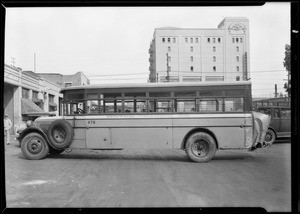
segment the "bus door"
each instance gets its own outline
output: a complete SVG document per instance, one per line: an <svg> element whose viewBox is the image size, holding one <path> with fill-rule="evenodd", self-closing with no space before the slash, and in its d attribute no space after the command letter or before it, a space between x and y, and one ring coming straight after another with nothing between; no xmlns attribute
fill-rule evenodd
<svg viewBox="0 0 300 214"><path fill-rule="evenodd" d="M101 127L101 120L91 119L87 119L86 122L86 140L87 148L92 149L108 149L112 148L111 139L111 132L110 128L107 128Z"/></svg>

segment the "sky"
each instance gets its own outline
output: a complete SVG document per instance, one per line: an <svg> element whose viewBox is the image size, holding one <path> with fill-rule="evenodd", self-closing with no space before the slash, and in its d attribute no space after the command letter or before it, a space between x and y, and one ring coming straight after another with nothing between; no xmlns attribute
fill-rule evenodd
<svg viewBox="0 0 300 214"><path fill-rule="evenodd" d="M182 28L217 28L218 24L226 17L245 17L249 19L250 45L250 74L252 85L252 97L274 97L276 83L279 92L285 93L283 86L288 76L283 64L285 44L290 44L290 2L271 2L262 6L226 7L78 7L10 8L6 8L5 43L5 64L40 73L60 73L65 75L74 74L79 71L83 72L90 80L92 84L127 82L147 82L149 74L149 56L148 52L155 28L170 26Z"/></svg>

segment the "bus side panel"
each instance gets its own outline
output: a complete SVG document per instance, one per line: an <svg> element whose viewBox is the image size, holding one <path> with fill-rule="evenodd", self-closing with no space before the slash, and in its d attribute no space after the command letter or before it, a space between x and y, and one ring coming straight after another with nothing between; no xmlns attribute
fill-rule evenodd
<svg viewBox="0 0 300 214"><path fill-rule="evenodd" d="M175 149L182 148L183 139L189 131L199 128L208 130L213 133L216 138L217 142L218 142L219 148L223 149L236 148L245 148L245 131L243 126L245 125L245 116L229 118L221 115L218 117L211 117L203 115L197 118L191 119L193 118L173 118L173 146Z"/></svg>
<svg viewBox="0 0 300 214"><path fill-rule="evenodd" d="M109 117L95 118L91 117L87 119L87 123L86 136L87 141L86 143L88 148L97 149L113 149L136 148L172 148L172 120L170 117L160 118L150 117L144 118L139 116L139 117L126 116L121 118L119 117L111 117L107 116Z"/></svg>
<svg viewBox="0 0 300 214"><path fill-rule="evenodd" d="M85 138L86 138L85 128L75 128L74 131L74 138L72 144L68 147L71 148L86 148L86 142Z"/></svg>
<svg viewBox="0 0 300 214"><path fill-rule="evenodd" d="M218 143L219 147L219 149L231 149L229 148L241 149L245 148L244 137L244 129L239 127L208 127L210 128L200 127L205 129L206 129L214 134ZM189 131L199 128L199 127L194 127L192 128L173 128L173 148L176 149L181 149L184 138Z"/></svg>
<svg viewBox="0 0 300 214"><path fill-rule="evenodd" d="M113 148L122 148L127 149L125 148L138 149L149 149L153 148L162 149L172 149L172 128L166 127L165 128L161 127L141 127L139 128L112 128L112 142Z"/></svg>

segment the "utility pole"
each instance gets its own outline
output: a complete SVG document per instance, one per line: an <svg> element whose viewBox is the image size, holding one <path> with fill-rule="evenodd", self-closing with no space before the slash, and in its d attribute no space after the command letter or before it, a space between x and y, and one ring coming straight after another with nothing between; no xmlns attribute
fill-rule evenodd
<svg viewBox="0 0 300 214"><path fill-rule="evenodd" d="M34 53L34 72L36 72L36 53Z"/></svg>
<svg viewBox="0 0 300 214"><path fill-rule="evenodd" d="M168 53L166 54L167 58L167 76L166 77L168 83L170 78L169 73L169 58Z"/></svg>
<svg viewBox="0 0 300 214"><path fill-rule="evenodd" d="M15 62L15 58L11 57L12 61L12 67L16 67L14 66Z"/></svg>
<svg viewBox="0 0 300 214"><path fill-rule="evenodd" d="M275 97L276 99L278 94L277 91L277 84L275 84Z"/></svg>

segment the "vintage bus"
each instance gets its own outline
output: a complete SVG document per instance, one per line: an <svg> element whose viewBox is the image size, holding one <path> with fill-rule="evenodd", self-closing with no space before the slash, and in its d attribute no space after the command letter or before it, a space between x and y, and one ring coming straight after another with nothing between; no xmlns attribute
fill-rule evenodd
<svg viewBox="0 0 300 214"><path fill-rule="evenodd" d="M264 139L270 120L270 116L256 112L252 112L251 82L247 81L227 83L211 83L207 82L193 83L158 83L95 85L73 86L62 89L63 99L60 105L62 115L55 117L42 117L35 120L34 125L23 130L18 139L21 143L21 151L27 159L42 159L49 154L57 154L75 149L104 150L122 150L127 148L146 149L152 148L163 149L184 149L191 160L197 162L206 162L213 158L217 150L224 149L245 149L252 150L265 145Z"/></svg>

